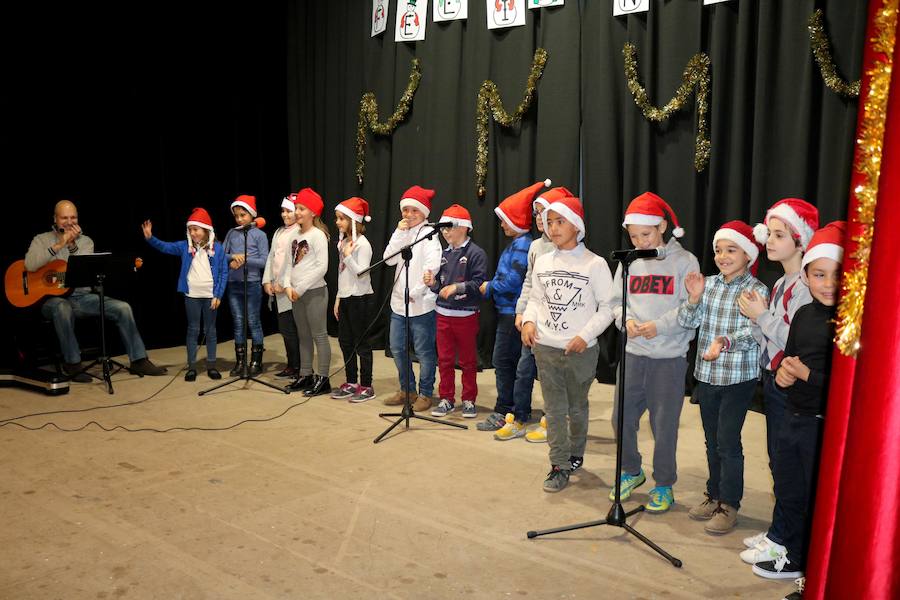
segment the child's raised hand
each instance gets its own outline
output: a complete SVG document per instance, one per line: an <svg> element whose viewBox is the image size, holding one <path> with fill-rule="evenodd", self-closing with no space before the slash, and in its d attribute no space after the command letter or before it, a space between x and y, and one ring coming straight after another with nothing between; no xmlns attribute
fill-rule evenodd
<svg viewBox="0 0 900 600"><path fill-rule="evenodd" d="M654 321L650 321L643 323L638 326L638 333L646 339L652 339L657 336L658 331L656 325Z"/></svg>
<svg viewBox="0 0 900 600"><path fill-rule="evenodd" d="M425 270L423 277L423 283L427 286L432 286L435 280L432 270Z"/></svg>
<svg viewBox="0 0 900 600"><path fill-rule="evenodd" d="M405 231L409 229L409 225L406 219L402 219L398 222L397 229L401 231Z"/></svg>
<svg viewBox="0 0 900 600"><path fill-rule="evenodd" d="M587 343L579 336L574 336L569 342L566 346L564 354L567 355L574 353L582 353L587 347Z"/></svg>
<svg viewBox="0 0 900 600"><path fill-rule="evenodd" d="M640 324L633 319L629 319L626 323L626 330L628 338L632 338L637 337L641 335L639 328L640 328Z"/></svg>
<svg viewBox="0 0 900 600"><path fill-rule="evenodd" d="M439 296L444 299L447 299L456 293L456 284L452 284L443 287L440 291Z"/></svg>
<svg viewBox="0 0 900 600"><path fill-rule="evenodd" d="M725 339L720 336L713 339L709 346L702 356L702 359L706 361L713 361L718 359L725 344Z"/></svg>
<svg viewBox="0 0 900 600"><path fill-rule="evenodd" d="M788 374L792 376L796 379L800 379L804 381L808 381L810 370L798 357L794 356L792 357L786 357L782 360L779 372L783 367Z"/></svg>
<svg viewBox="0 0 900 600"><path fill-rule="evenodd" d="M529 321L523 324L521 331L522 344L532 349L538 337L536 327L534 322Z"/></svg>
<svg viewBox="0 0 900 600"><path fill-rule="evenodd" d="M738 303L741 314L755 322L757 318L763 314L767 309L767 304L761 295L756 290L751 290L742 292L738 299Z"/></svg>
<svg viewBox="0 0 900 600"><path fill-rule="evenodd" d="M150 239L152 236L152 224L151 220L145 220L142 225L142 229L145 239Z"/></svg>
<svg viewBox="0 0 900 600"><path fill-rule="evenodd" d="M700 272L689 272L685 278L685 288L689 295L689 300L691 304L698 304L702 296L705 286L705 278Z"/></svg>
<svg viewBox="0 0 900 600"><path fill-rule="evenodd" d="M798 378L789 373L784 364L783 360L777 372L776 371L775 381L778 386L782 388L787 388L793 385Z"/></svg>
<svg viewBox="0 0 900 600"><path fill-rule="evenodd" d="M355 242L351 238L347 238L344 242L342 249L342 253L345 258L351 255L355 246Z"/></svg>
<svg viewBox="0 0 900 600"><path fill-rule="evenodd" d="M219 298L214 298L211 299L211 301L210 306L212 310L216 310L220 305L221 301Z"/></svg>

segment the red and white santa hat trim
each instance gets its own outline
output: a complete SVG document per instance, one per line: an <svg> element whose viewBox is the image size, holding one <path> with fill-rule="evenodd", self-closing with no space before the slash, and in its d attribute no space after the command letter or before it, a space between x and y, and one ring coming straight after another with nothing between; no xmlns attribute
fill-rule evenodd
<svg viewBox="0 0 900 600"><path fill-rule="evenodd" d="M251 214L253 218L257 217L256 197L251 195L239 195L231 205L230 208L241 207Z"/></svg>
<svg viewBox="0 0 900 600"><path fill-rule="evenodd" d="M753 228L745 222L738 220L734 220L723 224L715 234L712 243L714 251L718 240L727 240L733 242L745 252L750 257L750 267L752 274L756 274L758 266L758 259L762 246L755 240Z"/></svg>
<svg viewBox="0 0 900 600"><path fill-rule="evenodd" d="M427 218L430 213L432 201L435 195L435 191L431 189L426 189L415 184L403 194L400 201L400 208L410 207L418 209Z"/></svg>
<svg viewBox="0 0 900 600"><path fill-rule="evenodd" d="M310 210L316 216L320 216L324 207L324 203L321 196L314 190L311 188L307 187L300 190L296 195L294 202L296 207L297 205L301 205Z"/></svg>
<svg viewBox="0 0 900 600"><path fill-rule="evenodd" d="M547 216L550 211L555 212L574 225L578 231L577 241L580 242L584 239L586 231L584 220L584 210L580 198L570 196L557 200L552 203L542 212L541 217L545 231L548 231L547 220Z"/></svg>
<svg viewBox="0 0 900 600"><path fill-rule="evenodd" d="M358 197L352 197L335 206L335 211L343 214L349 218L351 222L351 235L354 242L357 238L356 223L371 222L371 217L369 214L369 204L365 199Z"/></svg>
<svg viewBox="0 0 900 600"><path fill-rule="evenodd" d="M445 210L442 214L439 222L449 222L453 224L453 226L467 227L471 231L473 227L471 216L468 210L464 207L458 204L453 204Z"/></svg>
<svg viewBox="0 0 900 600"><path fill-rule="evenodd" d="M811 238L818 227L819 217L817 208L808 202L798 198L785 198L775 203L767 212L763 224L757 224L754 228L754 234L759 244L765 244L768 237L768 230L767 226L770 218L777 218L787 224L795 238L799 240L802 248L806 250Z"/></svg>
<svg viewBox="0 0 900 600"><path fill-rule="evenodd" d="M532 211L537 212L538 206L542 206L545 209L551 204L557 200L567 197L575 197L575 195L564 186L557 186L559 187L552 188L538 196L532 204ZM549 183L548 179L545 183Z"/></svg>
<svg viewBox="0 0 900 600"><path fill-rule="evenodd" d="M295 210L295 203L297 195L296 193L292 193L284 197L280 205L281 208L293 211Z"/></svg>
<svg viewBox="0 0 900 600"><path fill-rule="evenodd" d="M626 209L625 215L622 225L624 229L629 225L635 225L656 226L664 220L670 221L674 226L671 234L678 239L684 236L684 229L680 227L676 215L670 205L658 195L648 191L634 198Z"/></svg>
<svg viewBox="0 0 900 600"><path fill-rule="evenodd" d="M532 221L533 203L536 194L544 188L551 186L551 180L547 179L543 181L535 183L507 197L494 210L495 214L512 229L517 233L522 234L530 231Z"/></svg>
<svg viewBox="0 0 900 600"><path fill-rule="evenodd" d="M813 235L801 262L801 269L805 269L808 264L819 258L828 258L842 264L843 256L843 246L847 225L846 221L834 221L817 230Z"/></svg>
<svg viewBox="0 0 900 600"><path fill-rule="evenodd" d="M195 226L205 229L209 231L208 239L205 246L209 255L214 255L214 247L215 237L214 230L211 218L208 212L202 208L198 207L193 209L186 223L186 227ZM192 255L196 252L189 232L187 234L188 247Z"/></svg>

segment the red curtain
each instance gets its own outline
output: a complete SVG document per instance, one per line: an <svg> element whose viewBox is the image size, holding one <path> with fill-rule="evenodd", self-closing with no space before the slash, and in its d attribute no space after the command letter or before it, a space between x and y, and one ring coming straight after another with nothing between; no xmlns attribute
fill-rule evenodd
<svg viewBox="0 0 900 600"><path fill-rule="evenodd" d="M833 598L900 599L900 276L895 227L900 218L900 64L894 64L887 110L872 250L870 259L859 352L856 359L834 353L811 543L807 568L807 583L804 598ZM861 123L870 83L869 70L876 59L885 59L872 48L872 40L876 35L875 15L888 3L896 7L898 2L870 1L859 115ZM852 192L848 214L851 232L845 245L844 272L852 266L856 243L852 238L859 234L856 197ZM851 191L862 182L862 175L854 170Z"/></svg>

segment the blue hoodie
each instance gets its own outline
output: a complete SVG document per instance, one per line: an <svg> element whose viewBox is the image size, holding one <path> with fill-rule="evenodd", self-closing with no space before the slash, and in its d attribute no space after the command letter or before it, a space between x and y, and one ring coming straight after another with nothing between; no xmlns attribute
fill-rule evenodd
<svg viewBox="0 0 900 600"><path fill-rule="evenodd" d="M178 281L177 291L184 294L188 293L187 277L194 257L191 253L187 240L176 242L164 242L152 235L147 241L153 248L163 253L181 257L181 268ZM210 265L213 276L213 297L222 300L228 279L228 262L222 246L217 240L213 247L214 254L209 257Z"/></svg>
<svg viewBox="0 0 900 600"><path fill-rule="evenodd" d="M531 233L526 233L516 238L503 252L500 257L494 278L487 285L485 297L492 300L499 314L515 314L517 301L521 292L528 266L528 252L532 239Z"/></svg>

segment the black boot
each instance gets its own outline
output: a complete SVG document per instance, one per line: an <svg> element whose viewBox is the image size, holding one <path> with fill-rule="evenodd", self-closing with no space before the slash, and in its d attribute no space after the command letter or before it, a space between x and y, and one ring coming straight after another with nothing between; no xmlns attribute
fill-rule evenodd
<svg viewBox="0 0 900 600"><path fill-rule="evenodd" d="M299 391L303 392L307 391L314 383L314 376L310 374L310 375L299 376L296 380L287 386L285 387L291 392Z"/></svg>
<svg viewBox="0 0 900 600"><path fill-rule="evenodd" d="M315 375L313 384L309 389L304 392L304 396L311 397L326 394L330 394L332 390L328 376Z"/></svg>
<svg viewBox="0 0 900 600"><path fill-rule="evenodd" d="M246 360L246 346L235 344L236 362L229 374L232 376L242 376Z"/></svg>
<svg viewBox="0 0 900 600"><path fill-rule="evenodd" d="M263 345L253 345L251 349L251 358L249 366L249 375L254 376L258 375L263 372L262 361L262 357L264 349Z"/></svg>

